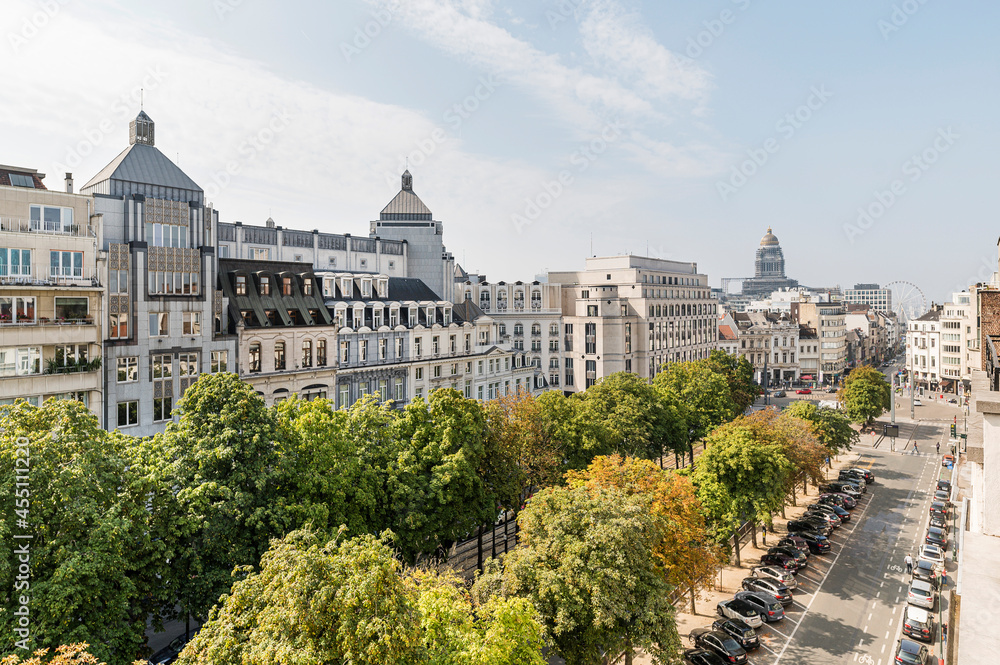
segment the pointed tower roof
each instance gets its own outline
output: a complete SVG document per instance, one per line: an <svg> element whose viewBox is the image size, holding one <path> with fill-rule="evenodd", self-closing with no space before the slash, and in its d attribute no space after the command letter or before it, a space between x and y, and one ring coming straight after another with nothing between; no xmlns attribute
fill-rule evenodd
<svg viewBox="0 0 1000 665"><path fill-rule="evenodd" d="M200 187L154 145L154 124L152 119L141 110L136 118L130 122L130 131L129 146L82 187L81 193L89 193L88 189L96 186L108 180L114 180L202 192Z"/></svg>
<svg viewBox="0 0 1000 665"><path fill-rule="evenodd" d="M412 186L412 176L407 169L402 175L401 190L380 213L380 220L384 221L399 220L419 220L430 221L433 217L429 209L413 191Z"/></svg>

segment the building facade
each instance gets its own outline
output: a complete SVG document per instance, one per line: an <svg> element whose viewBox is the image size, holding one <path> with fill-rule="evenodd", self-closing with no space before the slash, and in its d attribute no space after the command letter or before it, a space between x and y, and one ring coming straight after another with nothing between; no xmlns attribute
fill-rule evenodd
<svg viewBox="0 0 1000 665"><path fill-rule="evenodd" d="M147 436L163 430L172 417L170 413L184 391L200 374L228 366L230 356L235 354L235 336L228 335L227 304L216 288L216 237L218 213L205 203L203 190L155 147L153 121L142 111L130 124L129 146L82 188L82 193L93 196L94 214L100 216L104 236L100 249L107 253L107 296L103 361L105 426L133 436Z"/></svg>
<svg viewBox="0 0 1000 665"><path fill-rule="evenodd" d="M932 304L931 309L920 317L908 323L906 350L906 368L909 381L918 388L937 390L940 385L941 357L941 306Z"/></svg>
<svg viewBox="0 0 1000 665"><path fill-rule="evenodd" d="M792 303L791 316L798 323L816 331L819 344L819 375L815 380L822 384L837 384L841 379L847 366L847 353L845 309L841 303L833 302L816 302L809 298L802 301Z"/></svg>
<svg viewBox="0 0 1000 665"><path fill-rule="evenodd" d="M99 416L103 417L102 344L103 271L101 218L92 213L93 198L72 193L72 177L67 173L66 192L48 190L43 183L44 175L32 169L0 165L0 404L10 404L20 397L37 406L51 398L78 399Z"/></svg>
<svg viewBox="0 0 1000 665"><path fill-rule="evenodd" d="M872 310L884 313L893 312L892 294L891 290L883 288L878 284L873 284L862 283L860 284L855 284L853 289L844 289L844 302L849 305L854 304L859 304L868 305Z"/></svg>
<svg viewBox="0 0 1000 665"><path fill-rule="evenodd" d="M496 323L500 342L512 345L513 349L524 352L536 372L533 382L533 389L561 389L563 380L562 373L563 362L561 349L562 329L561 286L538 282L503 282L491 283L477 275L463 274L464 279L455 281L455 303L472 302Z"/></svg>
<svg viewBox="0 0 1000 665"><path fill-rule="evenodd" d="M754 368L754 378L760 385L779 386L787 386L798 381L800 377L800 369L798 352L799 338L799 325L787 314L753 312L731 314L732 325L735 325L739 345L738 354L744 356Z"/></svg>
<svg viewBox="0 0 1000 665"><path fill-rule="evenodd" d="M711 296L707 275L698 272L696 264L628 255L623 256L587 258L584 271L549 272L548 282L561 288L563 332L563 389L568 392L582 391L613 372L627 371L651 379L668 363L706 358L716 346L718 337L717 324L718 304Z"/></svg>
<svg viewBox="0 0 1000 665"><path fill-rule="evenodd" d="M742 295L749 297L758 297L782 289L798 287L798 281L787 277L785 271L785 259L777 237L773 233L769 226L755 254L755 268L754 277L743 280Z"/></svg>

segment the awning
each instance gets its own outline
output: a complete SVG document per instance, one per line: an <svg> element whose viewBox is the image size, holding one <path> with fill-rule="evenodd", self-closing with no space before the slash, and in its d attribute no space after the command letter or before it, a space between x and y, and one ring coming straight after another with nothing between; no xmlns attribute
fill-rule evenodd
<svg viewBox="0 0 1000 665"><path fill-rule="evenodd" d="M813 375L802 375L800 378L803 380L813 380Z"/></svg>

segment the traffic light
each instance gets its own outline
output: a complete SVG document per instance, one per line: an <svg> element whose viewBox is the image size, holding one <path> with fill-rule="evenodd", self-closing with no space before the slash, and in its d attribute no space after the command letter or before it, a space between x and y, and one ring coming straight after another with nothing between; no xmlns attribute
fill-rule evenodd
<svg viewBox="0 0 1000 665"><path fill-rule="evenodd" d="M950 432L951 438L956 438L957 434L957 426L956 424L952 424L951 426L950 424Z"/></svg>

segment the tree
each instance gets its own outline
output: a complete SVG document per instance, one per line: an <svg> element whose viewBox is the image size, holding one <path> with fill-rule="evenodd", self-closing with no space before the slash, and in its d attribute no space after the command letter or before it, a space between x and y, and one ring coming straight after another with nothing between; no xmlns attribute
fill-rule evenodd
<svg viewBox="0 0 1000 665"><path fill-rule="evenodd" d="M653 385L662 398L678 406L686 420L687 434L687 449L694 464L693 443L704 437L715 427L732 419L739 412L732 398L730 388L725 376L712 368L707 361L691 361L672 364L654 378Z"/></svg>
<svg viewBox="0 0 1000 665"><path fill-rule="evenodd" d="M277 438L279 431L274 415L250 386L231 373L204 374L185 393L174 411L180 415L180 423L170 423L165 432L135 447L135 463L156 483L150 498L155 531L165 544L164 560L169 562L169 570L165 572L161 587L171 595L168 610L178 601L185 612L203 618L222 593L231 589L233 568L256 563L267 547L271 537L281 537L291 526L294 514L288 508Z"/></svg>
<svg viewBox="0 0 1000 665"><path fill-rule="evenodd" d="M413 562L421 554L433 552L442 544L449 545L484 524L492 524L496 516L496 500L483 476L486 448L487 426L481 405L477 401L465 399L457 390L441 389L432 392L428 403L419 398L410 403L394 426L400 445L396 459L389 462L388 497L392 510L390 525L402 554L407 561Z"/></svg>
<svg viewBox="0 0 1000 665"><path fill-rule="evenodd" d="M659 468L650 461L617 456L595 458L586 471L571 472L566 476L571 487L584 486L594 489L617 489L629 495L640 494L649 499L652 515L657 519L661 538L654 546L654 554L658 557L671 586L690 590L692 615L698 590L712 586L713 578L724 563L722 551L708 533L703 509L690 479Z"/></svg>
<svg viewBox="0 0 1000 665"><path fill-rule="evenodd" d="M740 414L745 413L761 393L761 387L753 380L754 372L753 367L745 356L728 354L720 349L714 349L706 361L713 370L725 376L730 389L730 396L735 405L735 413Z"/></svg>
<svg viewBox="0 0 1000 665"><path fill-rule="evenodd" d="M178 665L269 665L273 663L351 663L355 665L542 665L542 629L528 600L495 598L481 606L474 606L460 579L452 574L404 570L393 555L391 534L343 539L343 530L330 541L311 531L301 529L275 542L262 559L260 570L235 583L178 661Z"/></svg>
<svg viewBox="0 0 1000 665"><path fill-rule="evenodd" d="M683 424L677 412L669 410L657 393L644 379L630 372L619 372L610 375L582 393L585 417L595 423L602 423L608 432L613 451L625 455L654 459L661 458L665 450L681 446L685 441Z"/></svg>
<svg viewBox="0 0 1000 665"><path fill-rule="evenodd" d="M388 543L366 535L352 539L323 541L316 533L298 530L275 542L261 559L259 572L246 574L209 614L208 619L177 661L179 665L269 665L273 663L353 663L359 665L421 663L423 650L416 590L400 576L400 567Z"/></svg>
<svg viewBox="0 0 1000 665"><path fill-rule="evenodd" d="M557 482L561 480L563 471L567 469L584 469L597 455L610 454L613 450L609 431L603 424L586 415L583 401L577 393L568 397L557 391L546 391L536 399L540 410L542 437L553 448L561 452L562 465L559 472L553 480Z"/></svg>
<svg viewBox="0 0 1000 665"><path fill-rule="evenodd" d="M780 509L783 504L789 480L795 470L782 445L764 433L759 421L741 417L715 429L706 439L706 448L692 477L699 490L699 497L715 520L717 535L729 538L739 518L748 520L755 525L770 520L770 515Z"/></svg>
<svg viewBox="0 0 1000 665"><path fill-rule="evenodd" d="M679 644L670 596L671 589L658 558L653 553L654 546L662 538L648 498L642 495L629 496L618 490L554 487L539 491L520 517L524 544L506 556L505 592L531 599L554 646L569 665L597 665L605 654L614 659L625 652L627 664L635 647L650 652L656 663L666 662L676 654Z"/></svg>
<svg viewBox="0 0 1000 665"><path fill-rule="evenodd" d="M867 365L855 369L847 376L838 396L849 419L856 423L869 423L891 407L891 387L880 371Z"/></svg>
<svg viewBox="0 0 1000 665"><path fill-rule="evenodd" d="M159 587L154 564L163 553L150 532L145 504L148 486L125 455L129 437L102 430L98 421L79 401L52 399L39 408L22 401L0 409L0 539L9 549L0 562L0 653L8 654L83 642L92 644L92 655L113 665L131 663L143 645L146 620ZM24 605L30 616L30 635L19 634L19 617L14 614ZM21 572L19 560L30 566L30 577ZM14 538L19 535L31 535L30 540Z"/></svg>
<svg viewBox="0 0 1000 665"><path fill-rule="evenodd" d="M67 645L62 645L56 648L55 654L50 658L48 656L50 649L40 649L27 658L22 660L18 655L11 655L0 659L0 665L106 665L88 651L89 646L86 642ZM142 660L136 660L133 665L146 665L148 661Z"/></svg>
<svg viewBox="0 0 1000 665"><path fill-rule="evenodd" d="M804 400L794 402L783 412L788 415L806 420L812 423L821 444L825 447L828 457L834 457L851 449L852 445L859 441L859 433L851 427L849 418L841 411L827 407L819 408L814 404Z"/></svg>

